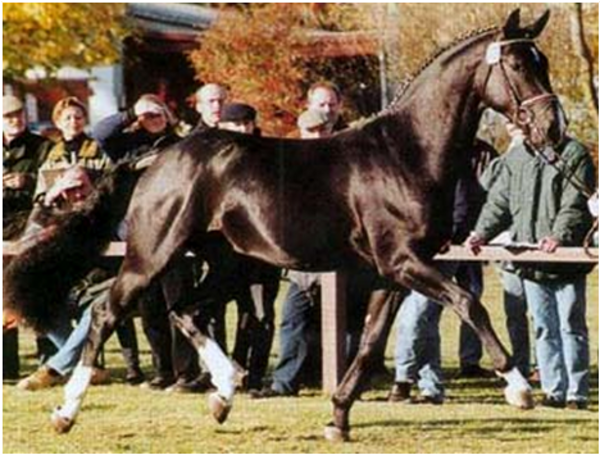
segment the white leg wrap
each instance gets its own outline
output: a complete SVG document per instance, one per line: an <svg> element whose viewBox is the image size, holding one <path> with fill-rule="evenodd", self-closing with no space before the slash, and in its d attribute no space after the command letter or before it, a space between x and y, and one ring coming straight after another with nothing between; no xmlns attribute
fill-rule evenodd
<svg viewBox="0 0 600 455"><path fill-rule="evenodd" d="M207 339L204 345L198 349L198 353L210 372L213 384L217 387L219 395L229 401L233 399L235 388L235 369L231 361L222 351L216 342L211 339Z"/></svg>
<svg viewBox="0 0 600 455"><path fill-rule="evenodd" d="M532 390L529 384L517 368L514 368L506 373L499 373L499 375L505 379L508 384L504 391L504 394L507 402L512 405L522 409L531 409L534 405L532 394Z"/></svg>
<svg viewBox="0 0 600 455"><path fill-rule="evenodd" d="M55 413L60 416L74 421L80 409L84 397L91 382L92 368L78 364L73 373L64 390L64 405L56 410Z"/></svg>
<svg viewBox="0 0 600 455"><path fill-rule="evenodd" d="M531 388L527 381L516 367L515 367L506 373L498 373L507 383L509 388L517 390L531 390Z"/></svg>

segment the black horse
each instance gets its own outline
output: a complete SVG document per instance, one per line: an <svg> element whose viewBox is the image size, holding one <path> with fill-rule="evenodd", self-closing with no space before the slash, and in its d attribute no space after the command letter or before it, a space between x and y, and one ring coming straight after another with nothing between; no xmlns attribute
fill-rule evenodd
<svg viewBox="0 0 600 455"><path fill-rule="evenodd" d="M474 33L441 52L425 66L386 111L363 124L326 139L304 141L261 138L220 131L195 134L164 152L139 180L128 210L129 233L126 256L106 307L94 310L93 326L79 366L66 387L64 406L53 413L53 421L58 432L71 429L89 384L91 364L119 320L128 315L138 295L187 249L201 249L212 231L220 231L236 251L281 267L314 271L335 270L354 263L368 264L384 277L407 289L414 289L452 309L478 333L498 373L509 382L504 392L509 403L522 407L532 407L531 391L492 329L487 312L478 300L437 271L431 259L449 240L454 187L467 158L484 107L493 108L521 126L533 148L559 143L564 133L562 110L550 86L547 60L533 42L548 21L548 12L531 26L521 28L518 10L513 12L503 27ZM333 440L349 439L349 411L358 394L372 350L392 314L391 299L373 298L370 304L360 351L333 397L333 423L326 428L326 437ZM183 310L172 314L210 368L217 391L209 396L209 407L219 422L226 419L233 395L234 370L229 359L195 327Z"/></svg>

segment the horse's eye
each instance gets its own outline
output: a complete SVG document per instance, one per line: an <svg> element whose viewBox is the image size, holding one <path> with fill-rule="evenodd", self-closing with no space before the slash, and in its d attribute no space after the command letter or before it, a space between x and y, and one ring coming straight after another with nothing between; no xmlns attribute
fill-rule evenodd
<svg viewBox="0 0 600 455"><path fill-rule="evenodd" d="M517 61L513 61L509 63L510 68L514 71L517 72L521 72L524 70L524 66L521 62Z"/></svg>

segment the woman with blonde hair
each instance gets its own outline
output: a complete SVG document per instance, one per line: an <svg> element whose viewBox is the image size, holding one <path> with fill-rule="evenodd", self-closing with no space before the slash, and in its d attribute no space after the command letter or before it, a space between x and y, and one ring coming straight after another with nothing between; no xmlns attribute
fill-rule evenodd
<svg viewBox="0 0 600 455"><path fill-rule="evenodd" d="M43 204L48 205L65 202L73 203L82 200L91 192L94 183L101 174L111 166L110 160L100 149L95 141L84 132L87 122L87 108L77 97L66 97L58 102L53 109L52 118L62 137L50 150L46 159L39 170L38 181L35 193L35 199L40 200L43 196Z"/></svg>

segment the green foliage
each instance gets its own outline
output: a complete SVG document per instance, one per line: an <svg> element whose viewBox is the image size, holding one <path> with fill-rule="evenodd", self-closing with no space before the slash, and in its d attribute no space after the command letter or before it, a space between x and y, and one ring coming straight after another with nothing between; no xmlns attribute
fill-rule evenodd
<svg viewBox="0 0 600 455"><path fill-rule="evenodd" d="M22 77L26 71L34 67L41 67L51 72L62 66L69 65L81 68L88 68L93 65L114 63L118 58L120 41L126 31L123 21L125 4L81 3L5 3L3 7L3 72L5 77Z"/></svg>

